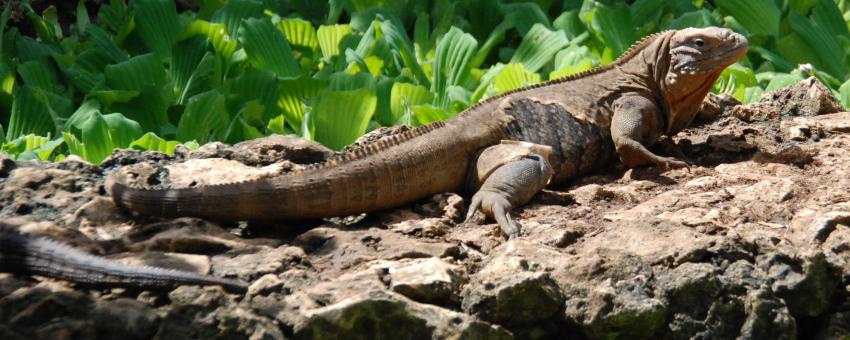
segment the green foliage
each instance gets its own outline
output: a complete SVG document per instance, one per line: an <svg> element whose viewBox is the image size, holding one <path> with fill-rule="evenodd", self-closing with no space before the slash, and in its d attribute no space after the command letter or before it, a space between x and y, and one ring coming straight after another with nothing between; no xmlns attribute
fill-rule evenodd
<svg viewBox="0 0 850 340"><path fill-rule="evenodd" d="M814 74L832 88L846 106L850 103L850 61L850 7L843 1L716 0L554 1L517 2L508 0L290 1L234 0L198 1L197 11L182 11L173 0L110 0L90 14L84 1L79 1L72 22L62 22L54 6L36 10L24 4L24 20L30 21L34 34L22 35L8 6L0 16L0 151L14 158L56 160L72 153L99 163L117 147L173 153L178 143L193 147L211 141L233 142L277 133L300 135L339 150L373 127L397 124L422 125L449 118L482 99L538 82L578 73L613 61L640 37L664 29L722 25L747 35L751 45L749 57L725 70L713 88L749 103L764 93Z"/></svg>

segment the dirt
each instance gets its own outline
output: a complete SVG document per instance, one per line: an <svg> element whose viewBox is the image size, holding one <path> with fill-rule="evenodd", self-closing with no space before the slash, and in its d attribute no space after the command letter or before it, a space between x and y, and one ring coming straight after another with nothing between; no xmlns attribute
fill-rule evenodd
<svg viewBox="0 0 850 340"><path fill-rule="evenodd" d="M290 149L288 139L268 139L235 146L212 144L197 151L181 150L173 157L147 152L119 151L99 167L74 159L56 163L0 161L0 217L19 226L23 232L49 236L97 254L124 260L252 281L247 295L228 294L218 287L183 286L164 293L121 288L96 290L46 278L0 275L0 338L244 338L259 339L300 338L750 338L754 339L801 338L831 339L850 336L850 114L815 79L808 79L747 106L721 106L711 115L714 120L679 133L657 151L687 159L691 167L667 171L651 167L628 170L616 165L563 186L547 189L514 214L522 227L519 238L508 241L494 222L483 218L463 223L467 201L455 194L439 194L412 205L378 213L308 222L271 224L219 223L193 218L165 219L139 216L117 209L103 191L103 175L121 166L148 163L154 174L141 179L143 185L195 185L212 181L201 176L190 181L188 175L203 170L220 181L227 176L263 176L289 170L330 155L329 150L300 145ZM394 132L389 129L371 135L362 144Z"/></svg>

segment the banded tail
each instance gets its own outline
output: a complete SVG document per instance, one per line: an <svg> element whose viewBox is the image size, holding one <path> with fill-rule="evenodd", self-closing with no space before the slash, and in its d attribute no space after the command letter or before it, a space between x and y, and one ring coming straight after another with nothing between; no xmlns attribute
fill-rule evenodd
<svg viewBox="0 0 850 340"><path fill-rule="evenodd" d="M0 230L0 271L30 275L37 275L65 280L85 285L101 287L121 286L148 289L169 289L181 284L198 285L219 285L229 292L244 293L247 289L247 285L239 281L202 275L183 271L150 266L128 265L112 260L86 253L59 242L44 237L29 237L7 230Z"/></svg>

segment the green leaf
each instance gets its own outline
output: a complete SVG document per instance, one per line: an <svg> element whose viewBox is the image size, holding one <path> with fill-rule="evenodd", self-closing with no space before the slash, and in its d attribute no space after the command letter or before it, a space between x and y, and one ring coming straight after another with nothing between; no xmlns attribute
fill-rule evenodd
<svg viewBox="0 0 850 340"><path fill-rule="evenodd" d="M397 122L402 116L406 114L411 107L432 102L434 95L426 88L424 86L407 83L397 83L399 82L393 84L390 97L390 107L392 114L391 122Z"/></svg>
<svg viewBox="0 0 850 340"><path fill-rule="evenodd" d="M124 62L112 65L107 65L104 72L106 79L106 83L110 88L120 90L141 90L147 87L154 86L158 86L164 84L166 80L166 71L160 59L154 54L150 53L134 57Z"/></svg>
<svg viewBox="0 0 850 340"><path fill-rule="evenodd" d="M360 136L364 134L376 107L377 97L367 89L340 92L336 91L325 91L318 98L312 110L314 129L313 139L335 150L339 150L352 143Z"/></svg>
<svg viewBox="0 0 850 340"><path fill-rule="evenodd" d="M304 108L304 100L317 96L327 86L326 82L317 80L304 76L298 79L288 80L284 80L280 82L279 87L281 91L277 104L279 108L283 110L286 122L292 127L294 131L301 131L303 121L305 113Z"/></svg>
<svg viewBox="0 0 850 340"><path fill-rule="evenodd" d="M135 20L139 23L136 27L138 34L147 46L162 58L170 57L172 46L176 40L177 36L183 29L176 11L175 5L173 0L139 0L136 4Z"/></svg>
<svg viewBox="0 0 850 340"><path fill-rule="evenodd" d="M63 137L64 141L68 148L70 153L81 157L84 159L88 159L85 147L82 142L76 136L69 132L63 132Z"/></svg>
<svg viewBox="0 0 850 340"><path fill-rule="evenodd" d="M317 32L311 23L302 19L295 18L293 19L281 19L278 23L278 28L284 32L286 38L291 45L296 46L304 47L312 50L318 48L318 43Z"/></svg>
<svg viewBox="0 0 850 340"><path fill-rule="evenodd" d="M76 14L76 26L77 34L83 34L90 23L90 20L88 12L85 6L85 0L80 0L77 5Z"/></svg>
<svg viewBox="0 0 850 340"><path fill-rule="evenodd" d="M541 24L548 28L552 27L547 16L537 3L525 2L523 3L516 3L504 4L500 6L506 20L512 22L515 26L520 34L520 35L525 36L534 25Z"/></svg>
<svg viewBox="0 0 850 340"><path fill-rule="evenodd" d="M200 143L204 143L218 139L222 136L230 121L225 104L225 96L216 90L212 90L197 95L190 98L177 127L176 135L178 140L184 141L195 140Z"/></svg>
<svg viewBox="0 0 850 340"><path fill-rule="evenodd" d="M96 25L86 25L86 32L85 36L93 42L93 44L109 55L114 62L122 62L127 60L128 58L127 54L118 47L108 36L106 32Z"/></svg>
<svg viewBox="0 0 850 340"><path fill-rule="evenodd" d="M28 160L33 159L48 160L56 148L63 143L63 139L50 140L46 137L30 134L25 136L22 136L10 142L3 144L0 151L8 153L18 160Z"/></svg>
<svg viewBox="0 0 850 340"><path fill-rule="evenodd" d="M830 32L823 26L819 23L814 22L796 12L790 12L788 18L794 32L808 45L815 48L812 51L818 56L818 60L812 61L814 65L831 74L842 79L846 73L844 66L844 52L839 43L834 36L829 36Z"/></svg>
<svg viewBox="0 0 850 340"><path fill-rule="evenodd" d="M593 63L591 59L583 59L575 64L565 66L549 74L549 79L556 79L566 77L586 71L593 69Z"/></svg>
<svg viewBox="0 0 850 340"><path fill-rule="evenodd" d="M850 39L850 31L848 31L848 27L844 20L841 12L836 3L831 0L818 0L817 5L813 8L811 18L813 22L822 27L823 27L830 37L843 38Z"/></svg>
<svg viewBox="0 0 850 340"><path fill-rule="evenodd" d="M81 104L73 114L66 120L63 129L65 132L73 127L79 128L82 123L87 120L93 115L100 114L100 105L99 101L95 100L87 100Z"/></svg>
<svg viewBox="0 0 850 340"><path fill-rule="evenodd" d="M448 119L450 116L447 112L437 107L430 105L427 104L423 105L419 105L411 107L411 110L415 119L416 125L423 126L434 122L441 121Z"/></svg>
<svg viewBox="0 0 850 340"><path fill-rule="evenodd" d="M24 84L37 88L52 92L60 92L58 77L49 64L34 61L30 61L20 64L18 67L18 72L23 80Z"/></svg>
<svg viewBox="0 0 850 340"><path fill-rule="evenodd" d="M392 47L392 53L398 55L405 65L412 71L414 76L418 82L426 86L430 86L430 82L415 57L413 51L413 46L402 26L398 26L391 20L385 20L380 23L380 29L384 36L389 46Z"/></svg>
<svg viewBox="0 0 850 340"><path fill-rule="evenodd" d="M79 126L82 136L81 141L86 153L82 155L86 160L96 164L99 163L111 153L115 145L113 142L109 133L109 127L101 114L97 113L90 116L85 120L81 122Z"/></svg>
<svg viewBox="0 0 850 340"><path fill-rule="evenodd" d="M637 39L629 9L624 3L617 3L613 6L603 5L600 3L595 3L585 12L582 15L586 22L590 23L589 27L604 44L606 47L611 49L613 56L621 56Z"/></svg>
<svg viewBox="0 0 850 340"><path fill-rule="evenodd" d="M764 90L767 92L783 88L794 84L800 81L805 79L799 71L794 72L785 74L781 73L773 76L768 85Z"/></svg>
<svg viewBox="0 0 850 340"><path fill-rule="evenodd" d="M130 16L128 9L124 1L111 1L110 4L101 5L97 16L100 21L104 23L114 32L118 33L126 30L128 26L132 26L134 21Z"/></svg>
<svg viewBox="0 0 850 340"><path fill-rule="evenodd" d="M345 37L349 36L353 31L349 25L342 24L344 25L335 24L337 25L323 25L318 28L317 35L318 43L324 57L329 58L340 54L339 46Z"/></svg>
<svg viewBox="0 0 850 340"><path fill-rule="evenodd" d="M756 53L764 59L772 63L776 70L785 72L789 72L795 68L794 64L793 64L778 54L774 52L764 48L760 46L750 46L749 50Z"/></svg>
<svg viewBox="0 0 850 340"><path fill-rule="evenodd" d="M540 75L536 73L527 71L522 64L507 64L493 79L493 84L497 93L503 93L522 87L537 83L541 81Z"/></svg>
<svg viewBox="0 0 850 340"><path fill-rule="evenodd" d="M276 104L280 95L279 83L274 74L269 71L266 71L252 68L247 70L240 76L230 81L228 85L229 94L236 98L234 101L239 104L232 107L240 107L251 101L255 101L262 106L261 117L266 120L278 115L280 111Z"/></svg>
<svg viewBox="0 0 850 340"><path fill-rule="evenodd" d="M246 103L237 115L231 121L225 131L222 139L228 143L234 144L240 141L253 139L262 137L262 133L254 125L262 126L261 118L263 111L263 105L255 100L253 100Z"/></svg>
<svg viewBox="0 0 850 340"><path fill-rule="evenodd" d="M682 29L692 27L721 26L719 22L713 17L711 12L703 8L698 10L685 13L664 24L664 29Z"/></svg>
<svg viewBox="0 0 850 340"><path fill-rule="evenodd" d="M229 61L237 49L238 45L237 40L228 34L224 24L216 23L211 23L198 19L189 23L181 36L184 38L197 35L206 36L217 52Z"/></svg>
<svg viewBox="0 0 850 340"><path fill-rule="evenodd" d="M184 104L186 99L199 92L209 89L210 85L215 86L214 80L205 81L205 77L209 77L216 72L216 61L214 55L207 50L208 43L201 37L197 37L180 42L176 51L180 50L180 53L175 53L172 57L171 75L174 82L174 92L178 94L177 103Z"/></svg>
<svg viewBox="0 0 850 340"><path fill-rule="evenodd" d="M842 104L844 108L846 108L850 107L850 80L848 80L841 85L838 90L838 97Z"/></svg>
<svg viewBox="0 0 850 340"><path fill-rule="evenodd" d="M748 87L757 87L758 83L755 75L752 69L742 66L739 62L726 68L721 74L713 86L713 91L716 93L728 93L737 99L743 101Z"/></svg>
<svg viewBox="0 0 850 340"><path fill-rule="evenodd" d="M137 150L148 151L156 151L164 153L173 157L176 146L180 144L178 141L167 141L164 139L151 132L148 132L138 139L129 144L129 148Z"/></svg>
<svg viewBox="0 0 850 340"><path fill-rule="evenodd" d="M83 93L88 94L97 88L101 87L105 82L105 78L103 71L106 65L112 61L108 54L100 49L89 49L80 53L72 65L63 70L71 85Z"/></svg>
<svg viewBox="0 0 850 340"><path fill-rule="evenodd" d="M243 22L249 18L263 18L263 5L261 1L247 0L231 0L212 16L212 22L223 24L229 36L234 37L238 36L238 31Z"/></svg>
<svg viewBox="0 0 850 340"><path fill-rule="evenodd" d="M437 97L434 103L439 107L447 109L449 102L447 94L447 90L450 86L461 85L467 81L470 73L470 68L469 63L474 53L477 46L477 41L469 34L465 33L456 27L452 27L440 40L437 44L437 49L434 61L434 77L431 87L431 92L436 93Z"/></svg>
<svg viewBox="0 0 850 340"><path fill-rule="evenodd" d="M45 92L28 86L19 86L14 91L8 130L6 136L7 139L14 139L27 134L45 135L49 133L54 133L61 130L60 117L55 109L51 108L51 104Z"/></svg>
<svg viewBox="0 0 850 340"><path fill-rule="evenodd" d="M274 27L268 19L255 19L251 18L244 21L239 31L239 40L243 45L247 54L249 62L255 67L271 71L275 73L279 78L288 79L297 78L301 73L299 65L295 60L291 49L282 32Z"/></svg>
<svg viewBox="0 0 850 340"><path fill-rule="evenodd" d="M781 11L774 0L749 0L745 1L735 0L716 0L715 3L720 10L724 13L732 16L751 33L756 34L777 34L779 29Z"/></svg>
<svg viewBox="0 0 850 340"><path fill-rule="evenodd" d="M522 63L529 72L536 72L552 59L558 51L567 46L568 42L566 35L563 31L551 31L541 24L535 24L524 37L510 61L512 63Z"/></svg>
<svg viewBox="0 0 850 340"><path fill-rule="evenodd" d="M739 99L744 105L749 104L758 101L762 97L765 92L762 88L757 86L747 87L744 92L743 98Z"/></svg>
<svg viewBox="0 0 850 340"><path fill-rule="evenodd" d="M331 75L328 80L328 90L333 91L350 91L364 88L374 90L375 86L375 79L367 72L362 72L355 74L350 74L342 72L338 72Z"/></svg>
<svg viewBox="0 0 850 340"><path fill-rule="evenodd" d="M140 124L130 119L119 113L113 113L102 116L109 129L111 139L113 143L113 148L126 148L136 139L142 136L144 133Z"/></svg>
<svg viewBox="0 0 850 340"><path fill-rule="evenodd" d="M169 105L163 94L163 89L153 87L148 87L141 91L129 101L125 102L118 102L111 104L109 112L120 112L130 119L139 123L145 131L163 131L169 124L168 117L166 111ZM129 92L130 96L135 93ZM164 89L169 92L171 89Z"/></svg>

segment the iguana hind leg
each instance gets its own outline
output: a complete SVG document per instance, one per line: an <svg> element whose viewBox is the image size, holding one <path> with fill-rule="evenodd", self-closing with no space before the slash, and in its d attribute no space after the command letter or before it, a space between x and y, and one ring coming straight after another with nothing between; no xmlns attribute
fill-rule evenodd
<svg viewBox="0 0 850 340"><path fill-rule="evenodd" d="M476 162L474 183L473 187L480 182L480 186L472 199L467 216L467 220L480 210L486 215L495 219L504 233L510 238L516 238L519 234L519 229L509 213L512 209L526 203L549 182L554 172L547 158L552 149L547 146L503 140L503 144L490 147L480 154Z"/></svg>

